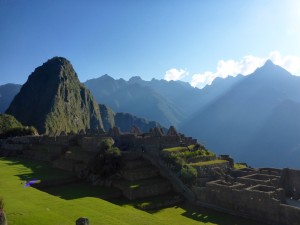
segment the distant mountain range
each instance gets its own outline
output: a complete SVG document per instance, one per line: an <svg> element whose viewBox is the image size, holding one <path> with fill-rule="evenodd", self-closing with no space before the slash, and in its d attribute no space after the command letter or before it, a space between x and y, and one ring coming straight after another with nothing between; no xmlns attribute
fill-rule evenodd
<svg viewBox="0 0 300 225"><path fill-rule="evenodd" d="M243 161L255 166L294 167L300 168L300 77L294 76L282 68L268 61L264 65L248 76L241 75L234 77L230 76L226 79L218 78L210 85L202 89L193 88L187 83L179 81L169 81L152 79L151 81L145 81L138 77L133 77L129 80L115 79L107 75L95 79L89 80L84 83L89 89L98 103L107 105L100 111L111 111L108 117L102 118L103 124L108 127L116 123L122 112L130 113L130 124L136 123L135 116L158 122L164 126L175 125L179 131L196 138L210 149L221 154L229 154L239 161Z"/></svg>
<svg viewBox="0 0 300 225"><path fill-rule="evenodd" d="M0 113L6 112L5 111L9 106L16 94L20 91L21 87L21 85L17 84L7 84L3 85L0 85Z"/></svg>
<svg viewBox="0 0 300 225"><path fill-rule="evenodd" d="M300 101L300 78L292 75L281 67L274 65L271 61L267 61L263 67L259 68L249 76L234 78L235 82L214 100L194 113L194 115L187 120L183 122L180 129L188 134L196 137L208 147L221 154L221 152L233 155L238 160L245 161L254 166L276 166L282 167L286 166L299 168L300 164L300 131L300 114L298 113ZM224 79L224 84L228 85L227 79ZM222 85L220 81L218 85Z"/></svg>
<svg viewBox="0 0 300 225"><path fill-rule="evenodd" d="M91 91L97 102L108 105L110 107L116 112L126 112L141 117L156 121L165 126L178 125L187 115L180 105L173 100L171 94L165 92L169 90L171 91L175 88L169 88L168 83L163 83L166 81L159 81L153 80L149 82L141 80L139 77L134 77L128 81L121 79L116 80L107 75L105 75L96 79L89 80L84 83ZM182 91L191 89L190 86L179 85L176 89ZM166 86L166 90L156 90L159 89L163 89L162 85Z"/></svg>

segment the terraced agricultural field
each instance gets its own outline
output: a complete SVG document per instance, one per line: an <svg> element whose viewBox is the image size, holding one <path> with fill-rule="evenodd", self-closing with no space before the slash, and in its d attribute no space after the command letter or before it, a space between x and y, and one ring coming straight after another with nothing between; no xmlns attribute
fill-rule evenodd
<svg viewBox="0 0 300 225"><path fill-rule="evenodd" d="M75 220L81 216L88 217L91 225L109 224L116 225L125 224L140 225L181 224L213 225L211 224L226 225L258 225L257 223L251 222L238 218L224 214L192 207L184 204L173 207L163 209L149 212L142 211L134 208L135 202L129 201L122 198L109 201L103 200L108 198L113 195L114 189L91 186L82 182L56 187L46 189L42 191L32 187L25 187L24 182L32 179L47 180L61 178L68 178L74 174L51 168L49 164L42 162L36 162L28 160L12 158L0 158L0 196L3 196L5 201L5 210L8 220L8 225L71 225L75 224ZM140 205L143 202L139 200Z"/></svg>

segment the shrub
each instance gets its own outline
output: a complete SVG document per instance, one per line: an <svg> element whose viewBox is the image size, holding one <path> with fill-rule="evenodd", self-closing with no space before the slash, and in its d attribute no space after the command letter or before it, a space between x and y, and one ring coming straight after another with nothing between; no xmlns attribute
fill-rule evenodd
<svg viewBox="0 0 300 225"><path fill-rule="evenodd" d="M104 140L106 141L102 142L99 148L99 151L92 162L90 167L93 173L99 174L99 175L103 177L107 177L115 173L120 169L121 161L121 152L119 148L115 147L113 147L111 142L108 140Z"/></svg>
<svg viewBox="0 0 300 225"><path fill-rule="evenodd" d="M195 184L196 182L197 174L197 170L191 166L189 165L184 165L179 172L179 176L181 180L185 183L189 185Z"/></svg>
<svg viewBox="0 0 300 225"><path fill-rule="evenodd" d="M19 136L34 135L38 134L37 130L33 127L14 127L16 128L11 128L7 130L0 135L0 138L5 138Z"/></svg>

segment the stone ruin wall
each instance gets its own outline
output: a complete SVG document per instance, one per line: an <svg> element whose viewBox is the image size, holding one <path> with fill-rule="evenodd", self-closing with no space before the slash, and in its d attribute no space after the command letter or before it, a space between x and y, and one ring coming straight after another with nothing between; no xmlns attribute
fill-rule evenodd
<svg viewBox="0 0 300 225"><path fill-rule="evenodd" d="M285 177L283 181L283 185L285 190L286 190L286 194L288 197L292 197L294 199L299 200L300 198L300 172L299 170L289 169L284 169L284 173Z"/></svg>
<svg viewBox="0 0 300 225"><path fill-rule="evenodd" d="M237 180L236 183L231 184L221 180L214 181L206 183L206 187L194 187L194 192L199 200L198 204L204 206L218 210L230 213L230 214L242 216L248 218L255 218L265 223L283 225L299 225L300 217L300 208L299 208L285 204L285 192L284 188L276 188L272 182L266 183L261 181L271 181L276 179L280 181L280 177L273 175L267 175L270 177L259 177L264 174L252 174ZM300 171L292 171L291 174L293 176L290 182L286 184L291 184L299 185L294 179L299 178Z"/></svg>
<svg viewBox="0 0 300 225"><path fill-rule="evenodd" d="M157 136L157 133L139 134L120 134L116 128L114 134L113 132L111 137L106 134L92 134L63 135L57 136L31 136L15 137L0 141L1 146L0 153L5 156L16 156L31 159L52 162L54 167L63 169L69 171L80 171L90 160L98 149L100 143L107 139L112 139L116 146L122 149L138 151L142 152L146 151L158 155L161 149L163 148L179 146L183 142L188 145L197 143L197 140L185 136L180 134L172 135L169 134L165 135Z"/></svg>
<svg viewBox="0 0 300 225"><path fill-rule="evenodd" d="M277 186L279 185L279 181L280 177L278 176L272 175L256 174L253 174L249 175L237 178L237 182L246 184L248 186L258 185L259 184L269 186Z"/></svg>

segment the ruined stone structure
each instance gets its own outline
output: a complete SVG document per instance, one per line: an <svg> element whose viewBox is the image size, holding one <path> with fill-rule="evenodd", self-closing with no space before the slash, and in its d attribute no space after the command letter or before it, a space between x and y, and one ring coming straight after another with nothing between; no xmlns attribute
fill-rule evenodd
<svg viewBox="0 0 300 225"><path fill-rule="evenodd" d="M99 149L99 145L105 140L109 139L111 143L113 143L122 150L127 150L143 152L148 151L152 151L158 155L161 149L167 147L173 147L178 146L184 143L187 145L196 144L197 140L181 135L164 135L160 128L151 129L149 133L144 134L140 134L139 130L133 128L131 133L124 133L123 135L118 127L114 127L107 133L100 132L98 131L88 130L86 134L82 133L78 134L66 135L63 131L57 136L31 136L15 137L4 140L0 140L0 154L6 156L18 156L26 158L51 162L54 167L63 169L69 171L73 171L78 172L84 169L90 160L90 159L94 157L95 153ZM174 132L174 127L169 129Z"/></svg>
<svg viewBox="0 0 300 225"><path fill-rule="evenodd" d="M300 171L289 169L262 168L258 169L248 168L237 170L232 169L233 159L226 155L221 155L218 159L226 160L216 165L206 165L197 168L198 174L196 185L191 189L185 186L180 180L168 167L159 156L161 149L182 146L196 145L197 140L187 137L177 132L172 126L165 135L160 128L151 129L148 133L140 133L138 129L133 128L131 133L121 133L118 128L114 127L108 133L88 131L86 134L68 135L62 133L58 136L37 136L15 137L0 141L0 156L15 156L51 162L54 166L68 171L79 172L83 171L97 152L102 142L108 140L118 146L121 150L131 152L140 158L127 159L121 174L123 179L107 184L119 188L125 197L134 199L146 196L153 196L166 193L171 190L175 190L185 196L191 202L209 208L236 215L258 220L266 223L280 225L299 225L300 217ZM131 183L148 178L151 182L141 182L140 188L131 187ZM175 198L168 203L175 202L179 199ZM162 179L161 175L167 179Z"/></svg>
<svg viewBox="0 0 300 225"><path fill-rule="evenodd" d="M298 225L300 220L300 208L299 193L300 185L299 181L300 175L300 171L285 169L281 170L269 168L264 168L264 169L248 171L248 175L243 175L239 177L234 177L234 180L229 181L223 180L219 180L208 182L205 187L194 187L194 191L197 196L199 205L223 211L248 218L254 218L265 223L283 225Z"/></svg>

